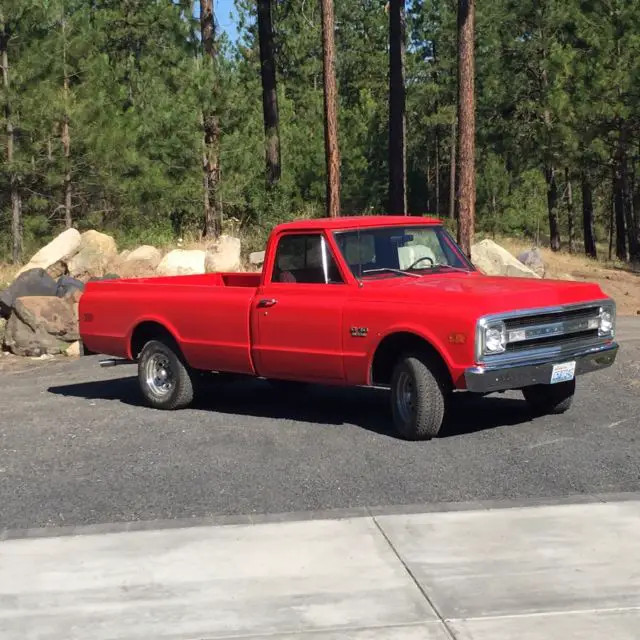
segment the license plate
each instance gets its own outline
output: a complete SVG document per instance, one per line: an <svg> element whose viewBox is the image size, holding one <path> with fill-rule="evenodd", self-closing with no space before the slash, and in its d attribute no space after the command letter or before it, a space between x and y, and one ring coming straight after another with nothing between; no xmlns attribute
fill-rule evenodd
<svg viewBox="0 0 640 640"><path fill-rule="evenodd" d="M555 384L572 380L575 375L576 361L565 363L553 365L550 384Z"/></svg>

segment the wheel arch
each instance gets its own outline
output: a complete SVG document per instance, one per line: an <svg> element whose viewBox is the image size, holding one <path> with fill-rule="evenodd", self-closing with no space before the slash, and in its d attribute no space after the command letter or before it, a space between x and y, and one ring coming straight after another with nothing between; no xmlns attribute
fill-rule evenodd
<svg viewBox="0 0 640 640"><path fill-rule="evenodd" d="M452 389L454 385L450 367L445 356L439 348L434 345L434 341L410 329L398 329L389 333L382 338L374 350L369 369L369 384L385 386L390 384L394 366L404 354L411 353L420 355L432 362L447 387Z"/></svg>
<svg viewBox="0 0 640 640"><path fill-rule="evenodd" d="M137 359L145 344L151 340L165 340L175 347L180 355L183 356L178 339L174 331L166 326L166 324L154 319L147 319L141 321L131 330L128 342L129 357L133 360Z"/></svg>

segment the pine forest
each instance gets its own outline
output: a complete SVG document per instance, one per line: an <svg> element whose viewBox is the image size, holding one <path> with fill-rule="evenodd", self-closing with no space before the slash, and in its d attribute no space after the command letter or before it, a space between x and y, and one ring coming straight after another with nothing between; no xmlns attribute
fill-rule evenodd
<svg viewBox="0 0 640 640"><path fill-rule="evenodd" d="M474 234L515 236L559 250L640 262L640 3L635 0L321 0L235 0L238 37L231 40L220 27L214 0L2 0L0 11L0 51L2 58L2 165L0 197L0 262L18 262L68 226L112 233L124 247L137 243L166 244L181 238L209 238L231 228L260 245L275 223L298 217L373 214L431 215L444 218L466 249Z"/></svg>

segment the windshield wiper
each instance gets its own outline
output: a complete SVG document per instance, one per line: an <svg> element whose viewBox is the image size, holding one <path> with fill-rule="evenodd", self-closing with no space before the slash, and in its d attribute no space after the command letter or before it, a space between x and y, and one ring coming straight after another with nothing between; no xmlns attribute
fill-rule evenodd
<svg viewBox="0 0 640 640"><path fill-rule="evenodd" d="M372 269L366 270L361 272L362 275L373 273L388 272L397 273L403 275L416 277L420 278L421 276L417 274L405 271L399 269L383 267L383 268Z"/></svg>
<svg viewBox="0 0 640 640"><path fill-rule="evenodd" d="M463 268L447 264L438 264L426 268L432 269L443 268L447 268L452 270L466 273L470 273L470 270Z"/></svg>

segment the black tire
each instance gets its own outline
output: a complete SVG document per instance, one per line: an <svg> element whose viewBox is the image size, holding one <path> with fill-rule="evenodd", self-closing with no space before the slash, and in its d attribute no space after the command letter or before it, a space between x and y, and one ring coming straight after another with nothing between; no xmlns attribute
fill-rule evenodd
<svg viewBox="0 0 640 640"><path fill-rule="evenodd" d="M175 410L187 407L192 401L194 396L195 376L183 359L182 355L176 345L167 340L160 339L147 342L144 347L138 360L138 378L141 391L147 403L153 408L167 410ZM158 375L152 379L151 375L154 369ZM162 371L167 373L166 378L161 375ZM165 382L164 386L160 385L161 379Z"/></svg>
<svg viewBox="0 0 640 640"><path fill-rule="evenodd" d="M392 375L391 386L391 400L393 419L397 433L405 440L428 440L438 435L444 419L446 391L444 377L440 369L429 357L411 354L401 358L396 365Z"/></svg>
<svg viewBox="0 0 640 640"><path fill-rule="evenodd" d="M523 396L535 414L539 415L556 414L560 414L564 413L571 407L575 393L576 387L576 379L553 385L536 385L522 389Z"/></svg>

